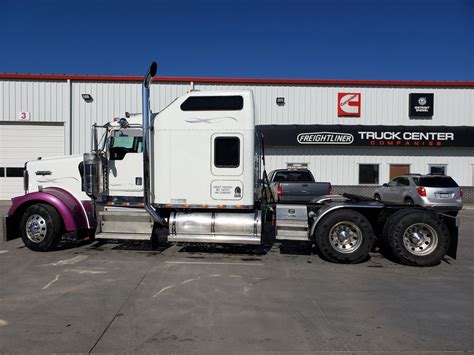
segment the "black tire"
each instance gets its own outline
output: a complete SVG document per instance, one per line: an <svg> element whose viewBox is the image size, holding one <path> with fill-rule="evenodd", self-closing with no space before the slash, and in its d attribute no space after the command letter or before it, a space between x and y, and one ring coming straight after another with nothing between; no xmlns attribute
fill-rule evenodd
<svg viewBox="0 0 474 355"><path fill-rule="evenodd" d="M314 238L317 247L322 256L329 261L337 263L358 263L367 259L375 240L375 236L370 222L359 212L352 210L340 210L331 212L320 221L315 231ZM334 234L337 232L337 228L342 228L344 231L344 226L348 226L347 230L354 231L353 225L357 227L360 233L354 241L357 246L349 245L337 239ZM356 233L351 234L355 239ZM350 249L343 251L346 246ZM353 240L350 238L349 243Z"/></svg>
<svg viewBox="0 0 474 355"><path fill-rule="evenodd" d="M404 215L412 213L415 211L419 211L412 208L403 208L395 212L387 218L383 226L382 239L383 244L388 246L391 233L391 229L392 229L394 224L398 223L398 222Z"/></svg>
<svg viewBox="0 0 474 355"><path fill-rule="evenodd" d="M412 198L408 197L406 199L405 197L404 203L407 205L414 205L414 202Z"/></svg>
<svg viewBox="0 0 474 355"><path fill-rule="evenodd" d="M388 259L392 260L394 259L398 261L398 258L396 258L392 251L389 243L391 232L393 225L397 223L404 215L412 213L417 210L411 208L403 208L395 212L386 219L384 223L381 238L381 251Z"/></svg>
<svg viewBox="0 0 474 355"><path fill-rule="evenodd" d="M375 194L374 197L375 200L380 201L381 201L380 195L379 194Z"/></svg>
<svg viewBox="0 0 474 355"><path fill-rule="evenodd" d="M36 204L27 208L20 220L20 235L24 243L30 250L37 251L48 251L54 249L61 240L63 232L63 222L61 217L55 208L46 204ZM30 227L29 232L27 232L28 227ZM36 230L37 234L32 233Z"/></svg>
<svg viewBox="0 0 474 355"><path fill-rule="evenodd" d="M385 237L392 254L398 261L406 265L415 266L433 266L438 265L445 256L449 248L450 242L450 236L449 231L445 223L435 214L429 211L414 210L399 215L399 218L393 220L391 224L387 228ZM422 240L417 240L419 244L415 244L410 240L410 235L414 235L411 231L422 236Z"/></svg>

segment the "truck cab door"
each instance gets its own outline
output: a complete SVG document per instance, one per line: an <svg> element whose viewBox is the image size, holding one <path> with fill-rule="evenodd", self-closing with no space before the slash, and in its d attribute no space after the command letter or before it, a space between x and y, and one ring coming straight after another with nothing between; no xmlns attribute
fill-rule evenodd
<svg viewBox="0 0 474 355"><path fill-rule="evenodd" d="M108 153L108 164L107 168L108 180L108 190L110 196L143 196L143 145L141 131L137 132L123 132L119 135L113 136L109 138Z"/></svg>
<svg viewBox="0 0 474 355"><path fill-rule="evenodd" d="M243 181L244 169L243 158L244 154L243 137L241 133L217 133L212 135L211 140L211 173L213 175L210 188L210 197L219 204L232 202L237 203L244 198L244 194L248 194L253 197L253 186L245 186Z"/></svg>

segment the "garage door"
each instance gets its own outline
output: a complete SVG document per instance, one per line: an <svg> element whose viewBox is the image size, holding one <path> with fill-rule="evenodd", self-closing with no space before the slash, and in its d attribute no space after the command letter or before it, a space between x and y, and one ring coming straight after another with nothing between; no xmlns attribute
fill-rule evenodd
<svg viewBox="0 0 474 355"><path fill-rule="evenodd" d="M4 124L0 123L0 200L6 200L24 193L23 188L23 171L24 163L29 160L34 160L39 157L64 156L64 126L56 124Z"/></svg>

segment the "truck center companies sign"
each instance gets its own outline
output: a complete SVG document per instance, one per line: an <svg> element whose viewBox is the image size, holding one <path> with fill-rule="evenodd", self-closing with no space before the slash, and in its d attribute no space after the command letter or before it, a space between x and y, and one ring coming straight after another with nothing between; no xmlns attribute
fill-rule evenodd
<svg viewBox="0 0 474 355"><path fill-rule="evenodd" d="M264 135L265 146L299 146L304 145L339 146L410 147L474 147L474 141L470 137L474 136L474 127L460 126L453 127L441 126L374 126L352 125L260 125L256 129Z"/></svg>

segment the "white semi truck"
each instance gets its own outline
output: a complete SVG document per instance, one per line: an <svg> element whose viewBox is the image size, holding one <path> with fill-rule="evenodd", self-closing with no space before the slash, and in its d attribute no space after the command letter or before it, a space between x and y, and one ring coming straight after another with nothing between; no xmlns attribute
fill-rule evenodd
<svg viewBox="0 0 474 355"><path fill-rule="evenodd" d="M265 169L263 138L255 127L253 93L249 90L227 91L192 91L178 98L158 114L150 113L149 88L158 66L154 62L142 81L143 115L129 115L100 127L94 124L92 150L84 155L36 160L25 164L25 195L14 198L4 222L6 239L21 237L28 248L38 251L54 249L64 235L79 239L127 239L193 243L260 244L277 240L307 241L315 243L321 256L332 262L355 263L365 260L377 241L391 252L402 264L422 266L434 265L447 255L456 258L458 234L458 211L446 211L399 205L390 205L352 195L326 196L310 203L276 203L269 188ZM102 127L104 134L99 142L98 132Z"/></svg>

